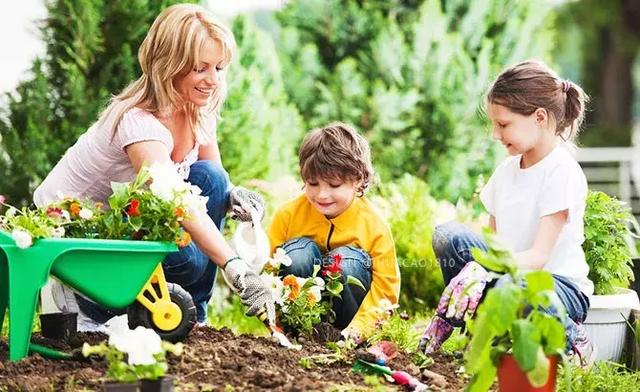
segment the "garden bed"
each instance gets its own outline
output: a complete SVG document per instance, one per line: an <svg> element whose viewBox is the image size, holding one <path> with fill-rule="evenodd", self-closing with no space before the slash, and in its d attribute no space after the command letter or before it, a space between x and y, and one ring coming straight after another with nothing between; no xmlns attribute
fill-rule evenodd
<svg viewBox="0 0 640 392"><path fill-rule="evenodd" d="M300 359L313 355L333 353L320 344L312 343L305 344L303 350L295 351L284 349L268 338L255 337L248 335L236 336L228 329L217 330L205 327L194 330L185 342L185 351L181 357L171 357L169 372L178 379L177 390L186 391L216 390L255 391L293 391L330 390L338 386L348 386L370 388L365 382L364 377L351 371L351 364L339 362L326 366L316 366L306 369L300 365ZM48 391L53 390L99 390L102 376L106 370L106 362L81 362L48 360L35 355L19 362L7 362L8 350L5 338L0 343L0 390ZM428 369L444 376L448 384L444 389L433 386L433 390L459 391L466 383L463 377L456 372L460 361L444 354L437 354ZM81 347L84 341L94 344L106 339L106 335L95 333L80 333L66 345L34 335L33 342L65 350ZM390 363L393 368L420 375L422 371L412 364L409 356L401 354ZM423 378L424 383L429 383L429 379ZM387 387L392 385L382 381Z"/></svg>

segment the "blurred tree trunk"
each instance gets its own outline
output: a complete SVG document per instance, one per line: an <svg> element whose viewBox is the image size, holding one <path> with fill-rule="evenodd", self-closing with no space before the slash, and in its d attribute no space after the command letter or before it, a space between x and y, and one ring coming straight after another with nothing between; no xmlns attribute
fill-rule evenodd
<svg viewBox="0 0 640 392"><path fill-rule="evenodd" d="M604 2L597 0L584 0L570 5L567 10L573 20L583 31L583 41L584 61L582 67L584 89L591 97L590 110L587 114L587 128L580 140L587 145L629 145L631 140L632 112L634 90L632 72L640 47L640 0L617 0Z"/></svg>

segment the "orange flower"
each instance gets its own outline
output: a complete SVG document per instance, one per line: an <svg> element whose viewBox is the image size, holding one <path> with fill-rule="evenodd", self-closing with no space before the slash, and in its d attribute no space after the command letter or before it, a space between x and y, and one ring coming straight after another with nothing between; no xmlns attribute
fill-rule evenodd
<svg viewBox="0 0 640 392"><path fill-rule="evenodd" d="M183 208L182 207L178 207L175 209L175 213L176 217L181 218L183 218L185 216L185 212Z"/></svg>
<svg viewBox="0 0 640 392"><path fill-rule="evenodd" d="M191 237L189 233L187 232L182 232L182 235L178 238L176 240L176 244L180 247L186 247L191 241Z"/></svg>
<svg viewBox="0 0 640 392"><path fill-rule="evenodd" d="M299 284L298 279L293 275L291 274L286 276L283 280L283 285L288 287L290 288L290 292L288 296L289 300L295 300L300 294L300 290L301 288Z"/></svg>
<svg viewBox="0 0 640 392"><path fill-rule="evenodd" d="M72 217L78 216L80 212L81 208L80 204L74 202L70 205L69 210Z"/></svg>
<svg viewBox="0 0 640 392"><path fill-rule="evenodd" d="M191 239L190 234L186 232L182 232L182 233L176 240L176 244L180 247L184 247L188 245L191 241Z"/></svg>

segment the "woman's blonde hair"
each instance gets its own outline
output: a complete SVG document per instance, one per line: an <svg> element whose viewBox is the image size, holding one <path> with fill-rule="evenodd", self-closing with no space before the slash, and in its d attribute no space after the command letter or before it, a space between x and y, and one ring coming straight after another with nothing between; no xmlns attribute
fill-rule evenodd
<svg viewBox="0 0 640 392"><path fill-rule="evenodd" d="M185 110L190 125L198 142L207 143L212 136L202 126L204 116L211 115L216 117L226 96L226 82L223 74L217 88L214 92L209 104L201 108L183 100L173 83L176 78L184 76L199 64L199 52L208 40L216 40L222 47L223 55L222 66L226 68L230 62L236 46L232 32L220 23L216 22L210 13L200 6L191 4L178 4L167 8L156 18L141 45L138 52L138 58L142 71L140 78L133 82L117 95L112 98L108 106L100 115L99 122L107 121L113 138L124 114L133 107L139 107L151 113L163 116L171 113L177 108Z"/></svg>

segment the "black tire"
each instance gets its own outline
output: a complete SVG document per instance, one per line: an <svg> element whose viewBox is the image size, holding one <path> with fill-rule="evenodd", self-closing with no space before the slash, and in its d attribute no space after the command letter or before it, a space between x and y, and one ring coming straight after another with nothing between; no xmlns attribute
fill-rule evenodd
<svg viewBox="0 0 640 392"><path fill-rule="evenodd" d="M162 330L154 324L151 312L136 300L134 303L127 308L127 312L129 328L133 329L138 326L154 329L162 339L174 343L184 340L185 338L193 328L196 322L196 308L190 294L179 285L172 283L166 283L171 301L179 306L182 312L182 319L179 325L175 329L168 331Z"/></svg>

